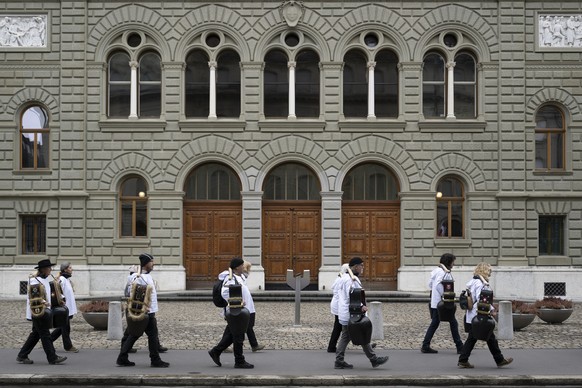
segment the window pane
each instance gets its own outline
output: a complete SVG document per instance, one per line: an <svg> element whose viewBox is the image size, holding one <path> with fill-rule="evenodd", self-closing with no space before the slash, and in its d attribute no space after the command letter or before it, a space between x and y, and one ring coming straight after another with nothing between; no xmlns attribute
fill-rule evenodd
<svg viewBox="0 0 582 388"><path fill-rule="evenodd" d="M22 133L21 148L21 168L34 168L34 155L35 137L35 133Z"/></svg>
<svg viewBox="0 0 582 388"><path fill-rule="evenodd" d="M146 187L145 180L139 177L133 177L125 180L122 186L121 195L123 197L139 197L139 193L142 192L147 193L147 189Z"/></svg>
<svg viewBox="0 0 582 388"><path fill-rule="evenodd" d="M46 112L42 107L38 106L34 106L29 108L23 113L21 125L23 129L44 129L48 128L48 116Z"/></svg>
<svg viewBox="0 0 582 388"><path fill-rule="evenodd" d="M37 164L37 168L48 168L49 164L49 133L44 132L37 134L37 139L39 140L37 146L37 158L38 156Z"/></svg>
<svg viewBox="0 0 582 388"><path fill-rule="evenodd" d="M109 88L109 117L123 117L128 118L130 111L130 84L112 84Z"/></svg>
<svg viewBox="0 0 582 388"><path fill-rule="evenodd" d="M458 180L452 177L445 177L439 181L439 183L437 186L437 191L441 192L444 198L458 198L463 196L463 187L462 183Z"/></svg>
<svg viewBox="0 0 582 388"><path fill-rule="evenodd" d="M265 57L264 82L264 111L265 117L287 117L289 112L288 101L289 86L288 73L288 59L285 53L277 50L271 50Z"/></svg>
<svg viewBox="0 0 582 388"><path fill-rule="evenodd" d="M563 161L563 152L564 146L563 133L552 133L551 136L551 148L550 152L551 160L551 169L560 169L564 168Z"/></svg>
<svg viewBox="0 0 582 388"><path fill-rule="evenodd" d="M269 173L269 175L265 181L263 190L265 199L270 200L321 200L320 193L319 183L316 176L307 168L301 165L294 163L288 163L279 166Z"/></svg>
<svg viewBox="0 0 582 388"><path fill-rule="evenodd" d="M375 58L376 64L374 74L374 78L375 84L374 88L375 100L375 115L378 117L398 117L398 71L397 67L398 63L398 57L391 51L387 50L383 50Z"/></svg>
<svg viewBox="0 0 582 388"><path fill-rule="evenodd" d="M311 50L302 51L297 57L296 74L296 117L319 117L319 98L320 88L319 57L317 53Z"/></svg>
<svg viewBox="0 0 582 388"><path fill-rule="evenodd" d="M428 118L435 117L444 117L444 85L423 85L423 112L424 116Z"/></svg>
<svg viewBox="0 0 582 388"><path fill-rule="evenodd" d="M343 196L341 197L345 200L366 200L370 201L377 200L396 200L399 189L396 181L393 175L388 168L378 164L366 163L353 168L348 174L342 185Z"/></svg>
<svg viewBox="0 0 582 388"><path fill-rule="evenodd" d="M122 202L121 205L122 218L121 223L121 236L128 237L133 237L132 230L133 208L133 200L128 202Z"/></svg>
<svg viewBox="0 0 582 388"><path fill-rule="evenodd" d="M46 216L24 216L21 218L22 226L22 254L42 254L46 253Z"/></svg>
<svg viewBox="0 0 582 388"><path fill-rule="evenodd" d="M539 216L539 255L564 255L564 217L558 216Z"/></svg>
<svg viewBox="0 0 582 388"><path fill-rule="evenodd" d="M444 83L445 77L445 62L442 56L438 54L433 53L426 56L423 62L423 82L437 82Z"/></svg>
<svg viewBox="0 0 582 388"><path fill-rule="evenodd" d="M186 102L185 113L187 117L208 117L209 113L209 92L210 72L208 64L209 58L202 50L194 50L186 57L186 65L185 76Z"/></svg>
<svg viewBox="0 0 582 388"><path fill-rule="evenodd" d="M159 117L161 113L161 84L140 84L140 92L139 117Z"/></svg>
<svg viewBox="0 0 582 388"><path fill-rule="evenodd" d="M547 134L543 133L536 133L535 138L535 144L536 148L535 153L535 160L536 168L547 168L548 164L547 163L547 154L548 138Z"/></svg>
<svg viewBox="0 0 582 388"><path fill-rule="evenodd" d="M455 57L454 76L454 82L475 82L475 61L471 55L465 54L460 54Z"/></svg>
<svg viewBox="0 0 582 388"><path fill-rule="evenodd" d="M218 163L207 163L196 168L189 176L186 182L186 199L193 200L240 200L241 186L238 177L234 171L228 167Z"/></svg>
<svg viewBox="0 0 582 388"><path fill-rule="evenodd" d="M136 225L136 237L142 237L147 236L147 201L136 201L136 221L135 219Z"/></svg>
<svg viewBox="0 0 582 388"><path fill-rule="evenodd" d="M129 64L130 60L128 55L125 53L117 53L112 55L109 62L109 81L123 81L130 82L131 78L131 69Z"/></svg>
<svg viewBox="0 0 582 388"><path fill-rule="evenodd" d="M536 115L536 128L555 128L562 129L564 128L563 121L563 116L561 111L557 107L550 105L546 105L539 109Z"/></svg>
<svg viewBox="0 0 582 388"><path fill-rule="evenodd" d="M437 201L437 236L442 237L449 237L448 213L448 201Z"/></svg>
<svg viewBox="0 0 582 388"><path fill-rule="evenodd" d="M451 201L451 216L450 237L463 237L463 217L462 208L463 210L462 202L456 201Z"/></svg>
<svg viewBox="0 0 582 388"><path fill-rule="evenodd" d="M463 85L455 84L454 89L454 106L455 116L458 118L475 118L475 85Z"/></svg>
<svg viewBox="0 0 582 388"><path fill-rule="evenodd" d="M368 84L367 79L367 64L366 57L360 52L356 50L351 50L344 56L343 85L343 109L345 117L367 117L368 108L367 105L368 102L367 93Z"/></svg>
<svg viewBox="0 0 582 388"><path fill-rule="evenodd" d="M141 57L139 67L140 78L140 82L147 81L154 81L161 82L161 70L160 59L158 55L154 53L147 53Z"/></svg>
<svg viewBox="0 0 582 388"><path fill-rule="evenodd" d="M238 54L231 50L226 50L218 56L217 76L216 85L217 89L216 94L216 111L217 117L239 117L241 108L241 84L240 80L241 76L240 62L240 58Z"/></svg>

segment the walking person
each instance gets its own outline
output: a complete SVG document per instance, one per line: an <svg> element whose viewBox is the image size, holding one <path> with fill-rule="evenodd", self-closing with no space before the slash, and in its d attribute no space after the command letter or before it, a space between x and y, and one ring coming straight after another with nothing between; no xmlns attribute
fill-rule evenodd
<svg viewBox="0 0 582 388"><path fill-rule="evenodd" d="M468 337L463 346L458 361L459 368L474 368L474 365L469 363L469 358L477 340L472 332L472 320L477 314L477 301L481 300L481 293L485 286L489 289L489 279L492 271L491 267L488 263L482 262L475 267L473 278L466 285L468 292L468 307L466 317L466 323L468 326ZM505 358L500 350L499 345L494 333L492 332L487 341L487 345L498 367L502 367L511 364L514 358ZM490 307L490 313L495 312L492 304Z"/></svg>
<svg viewBox="0 0 582 388"><path fill-rule="evenodd" d="M254 368L254 365L247 362L243 354L244 331L242 334L233 334L228 323L218 344L208 351L211 358L218 367L222 366L220 359L221 353L232 344L235 361L235 368L249 369ZM224 272L219 275L219 280L223 281L222 289L221 293L223 298L228 301L230 296L229 285L241 284L243 304L245 306L249 304L251 298L251 294L242 277L244 264L244 260L240 258L233 258L229 266L233 274L231 279L228 275L221 279ZM225 312L227 307L224 307L223 312Z"/></svg>
<svg viewBox="0 0 582 388"><path fill-rule="evenodd" d="M158 310L157 292L154 281L150 273L153 271L155 265L153 255L146 253L142 253L139 257L141 268L141 273L135 273L131 275L131 282L148 287L144 301L147 306L146 312L148 321L145 332L148 338L148 345L150 358L152 367L160 367L164 368L169 366L169 363L161 360L158 349L159 345L159 340L157 322L155 315ZM135 366L134 362L129 361L128 354L134 344L141 335L137 336L130 333L122 346L116 362L118 366L128 367ZM146 302L149 298L149 303Z"/></svg>
<svg viewBox="0 0 582 388"><path fill-rule="evenodd" d="M340 283L338 285L338 317L339 321L342 326L341 336L337 348L334 369L352 369L354 366L348 363L344 360L345 351L351 339L348 330L348 324L350 317L349 306L350 308L350 295L351 291L361 289L362 287L358 276L364 273L364 263L362 259L358 257L350 259L348 273L342 275ZM361 345L364 352L370 361L374 369L388 361L388 356L377 357L370 343ZM363 305L361 307L362 314L367 312L367 306Z"/></svg>
<svg viewBox="0 0 582 388"><path fill-rule="evenodd" d="M440 323L437 307L443 296L444 289L441 283L444 277L452 271L456 257L450 253L446 253L441 256L439 265L432 271L428 285L431 290L431 294L429 310L430 310L431 322L426 332L421 349L421 353L435 354L439 352L429 346L431 341ZM457 350L457 354L461 354L461 349L463 345L459 332L457 319L453 319L449 322L451 334Z"/></svg>
<svg viewBox="0 0 582 388"><path fill-rule="evenodd" d="M335 353L337 350L337 343L340 337L342 329L342 326L339 321L338 314L338 293L339 287L337 286L341 283L342 275L348 272L347 270L349 266L347 263L342 265L337 277L334 282L331 288L333 293L332 299L330 305L331 314L334 315L334 323L327 350L328 353Z"/></svg>
<svg viewBox="0 0 582 388"><path fill-rule="evenodd" d="M264 349L264 345L259 345L254 331L254 327L256 318L256 311L254 303L252 296L249 291L249 297L247 302L244 306L250 311L250 317L246 334L253 353ZM242 277L244 284L248 288L247 284L247 280L250 274L252 265L248 260L244 260Z"/></svg>
<svg viewBox="0 0 582 388"><path fill-rule="evenodd" d="M67 358L57 355L50 335L50 329L52 318L50 313L51 303L51 293L50 282L48 278L55 264L51 263L50 259L42 259L35 268L37 272L29 278L28 286L26 316L27 320L32 321L32 330L18 354L16 359L18 363L25 364L33 364L33 360L29 359L29 355L40 339L48 361L52 365L63 363Z"/></svg>
<svg viewBox="0 0 582 388"><path fill-rule="evenodd" d="M73 273L73 268L70 262L63 262L60 267L60 272L56 279L60 283L68 313L68 318L65 325L54 329L51 334L51 341L53 342L61 336L62 337L63 346L66 352L78 353L79 349L73 346L70 336L70 332L71 328L70 323L77 311L73 285L70 279Z"/></svg>

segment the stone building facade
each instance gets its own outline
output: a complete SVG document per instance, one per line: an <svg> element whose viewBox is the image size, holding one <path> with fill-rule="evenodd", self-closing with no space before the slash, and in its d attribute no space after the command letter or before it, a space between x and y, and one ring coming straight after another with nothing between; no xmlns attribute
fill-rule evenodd
<svg viewBox="0 0 582 388"><path fill-rule="evenodd" d="M285 283L287 268L297 273L309 269L317 290L329 289L341 263L358 254L366 259L366 288L425 292L428 275L445 251L456 254L456 278L462 285L477 262L486 261L495 266L492 282L498 295L533 299L547 294L582 299L582 170L582 6L579 1L339 2L278 1L204 2L49 1L26 3L5 0L0 7L0 296L17 296L33 265L42 257L73 262L78 294L119 294L130 266L144 250L155 255L161 292L204 287L238 254L253 263L252 288L277 288Z"/></svg>

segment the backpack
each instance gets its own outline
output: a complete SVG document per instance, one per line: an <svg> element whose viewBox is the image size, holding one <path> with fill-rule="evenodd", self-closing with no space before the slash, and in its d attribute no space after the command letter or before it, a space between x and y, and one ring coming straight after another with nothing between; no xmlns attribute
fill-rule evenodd
<svg viewBox="0 0 582 388"><path fill-rule="evenodd" d="M215 306L223 308L227 306L228 302L222 297L222 288L224 281L219 279L220 280L217 280L213 286L212 295L212 299Z"/></svg>

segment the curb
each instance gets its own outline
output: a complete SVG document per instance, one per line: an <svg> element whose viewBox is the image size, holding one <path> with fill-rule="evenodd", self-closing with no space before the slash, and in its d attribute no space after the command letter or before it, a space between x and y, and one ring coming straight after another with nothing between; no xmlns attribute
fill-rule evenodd
<svg viewBox="0 0 582 388"><path fill-rule="evenodd" d="M474 376L447 375L426 377L412 376L347 376L339 375L317 376L282 376L274 375L244 376L176 375L153 375L113 376L91 375L61 375L57 376L38 374L0 374L0 386L13 385L42 386L52 385L67 386L81 386L85 385L106 386L120 385L125 386L235 386L371 386L459 386L479 385L500 386L582 386L582 376L559 376L537 375L503 376L494 376L490 375Z"/></svg>

